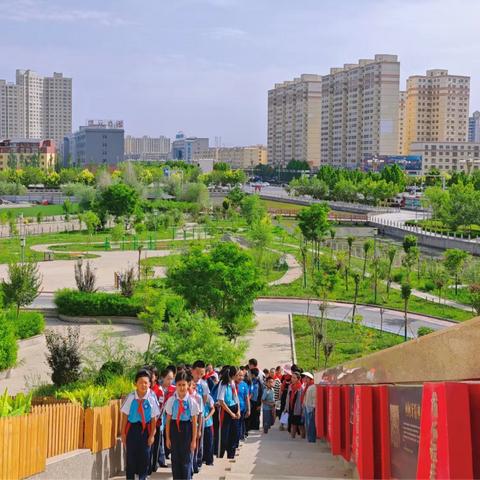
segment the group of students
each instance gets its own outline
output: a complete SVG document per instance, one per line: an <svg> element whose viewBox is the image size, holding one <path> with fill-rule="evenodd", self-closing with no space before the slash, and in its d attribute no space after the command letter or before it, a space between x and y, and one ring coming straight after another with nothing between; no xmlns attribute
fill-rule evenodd
<svg viewBox="0 0 480 480"><path fill-rule="evenodd" d="M122 441L126 448L126 478L134 480L136 474L142 480L159 468L167 468L166 460L170 459L173 478L190 480L204 465L213 465L215 457L233 459L241 441L247 437L250 431L260 429L260 418L262 414L262 427L265 434L274 425L276 417L281 417L294 439L297 433L305 438L305 423L309 433L313 418L308 410L311 403L313 377L309 372L303 372L294 365L289 368L279 368L260 371L256 359L251 359L246 367L225 366L218 370L200 360L190 365L169 366L160 373L155 367L147 366L138 371L135 377L135 390L127 396L122 405ZM308 433L309 442L312 436Z"/></svg>

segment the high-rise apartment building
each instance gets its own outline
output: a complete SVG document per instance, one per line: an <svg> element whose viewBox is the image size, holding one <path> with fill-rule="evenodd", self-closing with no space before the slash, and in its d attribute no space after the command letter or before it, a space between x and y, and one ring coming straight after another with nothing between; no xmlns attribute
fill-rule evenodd
<svg viewBox="0 0 480 480"><path fill-rule="evenodd" d="M37 139L48 138L54 140L58 143L63 141L63 137L72 132L72 79L64 77L62 73L54 73L52 77L44 77L30 70L16 70L16 84L8 83L4 80L0 80L0 137L5 138L14 138Z"/></svg>
<svg viewBox="0 0 480 480"><path fill-rule="evenodd" d="M417 75L407 78L407 92L405 118L405 130L403 138L402 154L410 153L410 145L414 142L466 142L468 137L468 121L470 86L470 77L449 74L447 70L436 69L427 71L425 75Z"/></svg>
<svg viewBox="0 0 480 480"><path fill-rule="evenodd" d="M405 124L406 102L406 96L407 96L405 91L399 91L399 100L398 135L398 142L397 153L400 154L402 153L403 149L405 130Z"/></svg>
<svg viewBox="0 0 480 480"><path fill-rule="evenodd" d="M166 160L170 152L170 139L164 136L154 137L145 136L139 137L135 137L128 135L125 138L125 156L127 159L150 160Z"/></svg>
<svg viewBox="0 0 480 480"><path fill-rule="evenodd" d="M321 163L342 167L354 168L368 158L380 155L393 155L398 153L399 91L399 82L400 64L396 55L377 54L373 59L362 59L356 64L346 64L341 68L332 68L329 75L323 76L321 98Z"/></svg>
<svg viewBox="0 0 480 480"><path fill-rule="evenodd" d="M321 103L322 81L322 76L314 74L302 74L299 78L281 83L276 84L268 93L268 162L271 164L285 166L292 160L300 160L307 161L311 167L318 167L321 161L320 154Z"/></svg>
<svg viewBox="0 0 480 480"><path fill-rule="evenodd" d="M480 142L480 111L476 111L469 117L468 132L468 142L476 143Z"/></svg>

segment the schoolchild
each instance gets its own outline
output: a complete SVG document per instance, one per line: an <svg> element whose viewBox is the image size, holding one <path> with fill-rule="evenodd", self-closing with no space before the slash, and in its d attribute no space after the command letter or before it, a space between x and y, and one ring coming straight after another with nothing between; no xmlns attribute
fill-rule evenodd
<svg viewBox="0 0 480 480"><path fill-rule="evenodd" d="M151 367L150 370L152 382L151 383L151 392L154 394L159 406L159 410L160 414L157 418L154 443L151 449L151 462L149 472L149 474L157 471L159 464L160 454L162 450L164 456L163 447L162 415L164 404L164 391L158 382L159 376L157 367ZM162 464L165 464L164 460Z"/></svg>
<svg viewBox="0 0 480 480"><path fill-rule="evenodd" d="M313 443L317 442L316 441L315 408L316 408L316 389L314 383L313 375L308 372L304 372L304 385L305 387L302 404L303 403L305 423L305 429L308 442Z"/></svg>
<svg viewBox="0 0 480 480"><path fill-rule="evenodd" d="M262 398L263 388L262 382L259 377L259 370L255 368L250 369L251 381L251 393L250 397L251 407L251 413L249 419L248 426L248 430L259 430L260 428L261 399Z"/></svg>
<svg viewBox="0 0 480 480"><path fill-rule="evenodd" d="M193 379L189 382L189 392L190 396L194 399L198 406L200 414L197 417L197 429L196 446L192 456L192 465L193 473L198 473L202 465L203 461L203 416L204 402L202 397L197 390L197 385ZM200 442L202 443L200 448Z"/></svg>
<svg viewBox="0 0 480 480"><path fill-rule="evenodd" d="M301 374L297 371L292 371L292 379L288 390L287 399L287 403L285 409L289 414L288 419L289 428L292 438L294 438L298 432L304 438L304 424L302 418L302 403L303 389L304 387L301 380Z"/></svg>
<svg viewBox="0 0 480 480"><path fill-rule="evenodd" d="M219 431L219 448L218 455L222 459L226 451L228 459L234 459L235 455L235 446L237 438L238 421L240 417L239 402L234 379L237 373L236 367L231 366L226 368L221 378L218 390L218 402L220 406Z"/></svg>
<svg viewBox="0 0 480 480"><path fill-rule="evenodd" d="M266 386L263 392L262 397L263 430L266 435L271 426L273 426L275 419L275 404L274 379L271 377L267 377L266 382Z"/></svg>
<svg viewBox="0 0 480 480"><path fill-rule="evenodd" d="M193 398L189 395L188 386L192 379L191 375L185 371L177 372L175 379L176 389L175 394L169 398L165 406L166 416L166 446L171 450L172 474L174 479L190 480L192 477L192 455L196 447L197 427L197 416L200 414L198 405Z"/></svg>
<svg viewBox="0 0 480 480"><path fill-rule="evenodd" d="M204 405L204 423L203 446L203 460L208 466L212 466L214 463L214 458L213 447L214 437L213 416L215 412L215 406L214 401L211 395L208 395L207 400Z"/></svg>
<svg viewBox="0 0 480 480"><path fill-rule="evenodd" d="M202 405L200 405L203 412L203 406L206 402L210 393L207 381L203 378L206 373L206 366L204 360L198 360L193 363L192 370L193 379L195 383L197 392L201 399ZM196 451L196 464L198 469L202 467L203 461L203 438L204 430L203 418L202 417L201 427L203 427L199 430L198 439L198 443Z"/></svg>
<svg viewBox="0 0 480 480"><path fill-rule="evenodd" d="M238 448L240 440L245 440L245 435L246 431L245 422L249 418L250 414L250 390L249 386L245 381L245 369L240 368L235 378L235 381L238 394L240 411L240 415L238 432L236 445Z"/></svg>
<svg viewBox="0 0 480 480"><path fill-rule="evenodd" d="M214 455L218 457L218 452L220 433L220 414L221 410L222 410L218 401L218 392L220 385L220 380L210 389L210 392L215 404L215 412L213 417L214 435ZM223 366L220 370L218 375L220 379L225 371L229 366Z"/></svg>
<svg viewBox="0 0 480 480"><path fill-rule="evenodd" d="M159 465L163 468L167 468L166 461L170 455L170 450L165 446L166 440L166 431L165 433L166 416L164 408L166 403L171 396L175 393L176 389L173 383L175 377L175 373L176 367L172 366L167 366L161 373L161 377L160 381L162 390L164 394L163 402L162 419L162 441L160 445L159 458Z"/></svg>
<svg viewBox="0 0 480 480"><path fill-rule="evenodd" d="M151 379L150 374L147 370L140 370L135 377L136 390L128 395L121 408L121 436L123 445L126 447L126 476L127 480L133 480L136 474L139 476L139 480L146 480L148 473L150 464L151 450L155 438L156 420L160 414L159 407L154 394L151 393L150 386Z"/></svg>

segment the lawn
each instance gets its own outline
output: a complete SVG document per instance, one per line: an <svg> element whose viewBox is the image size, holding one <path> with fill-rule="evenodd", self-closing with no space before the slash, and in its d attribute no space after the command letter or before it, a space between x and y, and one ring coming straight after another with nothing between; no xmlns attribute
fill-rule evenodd
<svg viewBox="0 0 480 480"><path fill-rule="evenodd" d="M58 215L64 215L64 213L62 205L37 205L29 207L7 208L0 208L0 215L6 215L8 211L12 211L17 218L21 213L25 217L36 217L40 211L44 217ZM72 204L72 213L77 213L78 209L78 204Z"/></svg>
<svg viewBox="0 0 480 480"><path fill-rule="evenodd" d="M327 367L335 366L369 354L398 344L403 341L403 337L387 332L382 332L372 328L361 326L352 327L351 323L331 320L326 321L325 335L326 341L334 344L333 352L328 359ZM322 348L317 360L314 356L311 328L306 316L293 315L293 325L297 358L297 363L303 368L309 370L317 370L325 368L325 357Z"/></svg>
<svg viewBox="0 0 480 480"><path fill-rule="evenodd" d="M278 201L270 200L262 200L262 202L268 209L289 210L293 212L297 212L306 207L305 205L301 205L292 203Z"/></svg>

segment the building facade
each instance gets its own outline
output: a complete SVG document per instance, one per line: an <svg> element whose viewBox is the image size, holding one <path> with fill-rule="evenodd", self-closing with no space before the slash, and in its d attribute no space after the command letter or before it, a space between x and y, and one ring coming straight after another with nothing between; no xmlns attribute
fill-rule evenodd
<svg viewBox="0 0 480 480"><path fill-rule="evenodd" d="M346 64L341 68L332 68L329 75L324 76L322 80L321 103L321 163L348 168L356 168L366 157L378 155L393 155L398 153L399 93L399 82L400 64L396 55L377 54L373 59L362 59L356 64Z"/></svg>
<svg viewBox="0 0 480 480"><path fill-rule="evenodd" d="M156 137L142 136L144 137L135 137L128 135L125 138L125 159L147 160L146 161L158 160L158 161L167 159L171 149L171 144L170 139L164 136Z"/></svg>
<svg viewBox="0 0 480 480"><path fill-rule="evenodd" d="M427 71L425 75L417 75L407 78L407 91L405 119L405 132L403 138L402 154L407 154L412 152L410 145L414 142L466 142L468 138L468 121L470 86L470 77L449 74L447 70L436 69Z"/></svg>
<svg viewBox="0 0 480 480"><path fill-rule="evenodd" d="M263 145L252 145L254 146L231 147L212 147L207 150L194 155L193 157L193 161L198 161L204 159L213 159L215 163L222 162L229 164L232 169L246 169L253 168L260 164L267 164L267 148Z"/></svg>
<svg viewBox="0 0 480 480"><path fill-rule="evenodd" d="M479 111L475 111L469 119L468 130L468 142L471 142L476 143L480 142L480 113Z"/></svg>
<svg viewBox="0 0 480 480"><path fill-rule="evenodd" d="M209 138L190 137L186 137L183 132L179 132L172 143L171 154L171 158L174 160L180 160L188 162L192 162L194 156L209 149Z"/></svg>
<svg viewBox="0 0 480 480"><path fill-rule="evenodd" d="M31 70L16 70L16 84L8 83L4 80L0 80L0 138L24 138L28 139L53 138L57 143L63 141L63 137L72 132L72 79L64 77L62 73L54 73L52 77L44 77Z"/></svg>
<svg viewBox="0 0 480 480"><path fill-rule="evenodd" d="M398 145L397 150L400 155L403 150L404 139L405 131L405 124L406 102L406 96L407 96L405 91L399 91L399 104L398 137Z"/></svg>
<svg viewBox="0 0 480 480"><path fill-rule="evenodd" d="M22 139L20 140L6 140L0 141L0 171L9 168L23 168L29 166L39 167L47 171L53 170L56 166L57 160L56 146L54 140L42 140L44 141Z"/></svg>
<svg viewBox="0 0 480 480"><path fill-rule="evenodd" d="M449 172L454 171L464 171L469 172L480 167L480 143L458 142L415 142L410 145L411 155L422 156L422 164L423 174L434 168L443 171Z"/></svg>
<svg viewBox="0 0 480 480"><path fill-rule="evenodd" d="M292 160L298 160L307 161L311 167L318 167L321 162L320 135L321 121L321 108L322 76L314 74L302 74L299 78L281 83L276 84L268 93L268 137L267 141L268 155L268 162L274 165L285 166Z"/></svg>
<svg viewBox="0 0 480 480"><path fill-rule="evenodd" d="M78 131L64 138L63 153L63 162L65 166L75 166L82 167L100 165L115 165L124 160L124 130L122 121L106 122L100 122L90 121L87 126L81 126Z"/></svg>

